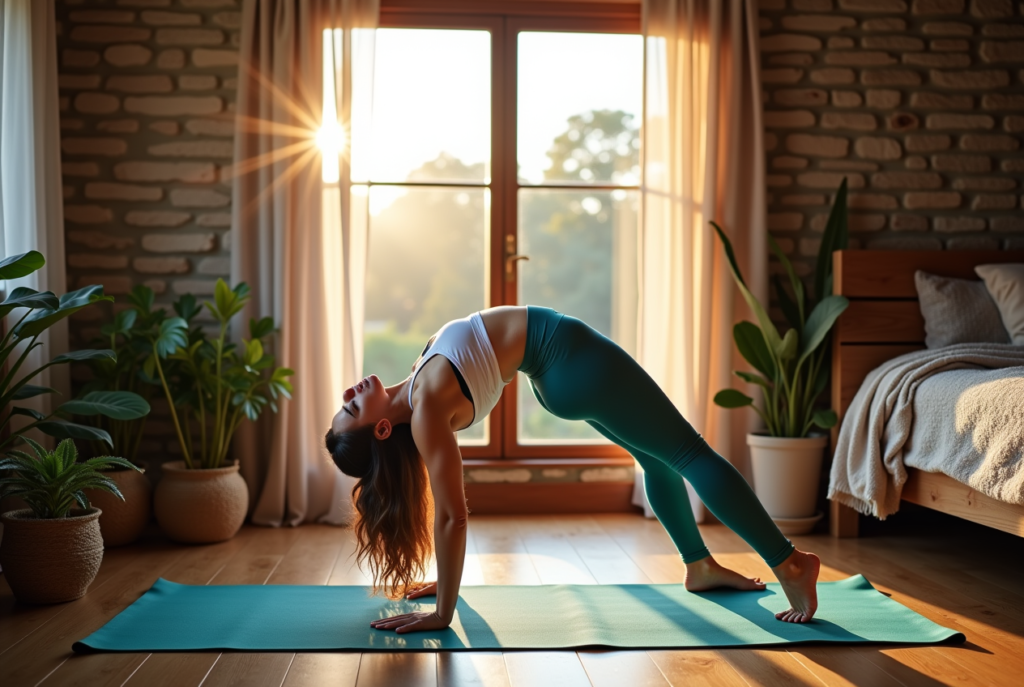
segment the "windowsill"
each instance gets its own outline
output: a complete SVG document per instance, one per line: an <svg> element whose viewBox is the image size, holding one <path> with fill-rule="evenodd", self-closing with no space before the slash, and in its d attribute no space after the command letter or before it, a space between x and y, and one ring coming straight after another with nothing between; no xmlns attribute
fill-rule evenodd
<svg viewBox="0 0 1024 687"><path fill-rule="evenodd" d="M463 459L463 466L469 468L534 468L538 469L555 468L579 468L632 466L635 462L631 456L624 456L620 457L566 458L531 458L509 459Z"/></svg>

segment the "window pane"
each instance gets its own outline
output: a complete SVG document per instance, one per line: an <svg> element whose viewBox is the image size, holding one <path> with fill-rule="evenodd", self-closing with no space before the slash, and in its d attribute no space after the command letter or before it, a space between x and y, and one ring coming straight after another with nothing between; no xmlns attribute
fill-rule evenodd
<svg viewBox="0 0 1024 687"><path fill-rule="evenodd" d="M484 308L488 298L489 190L473 188L461 189L384 186L373 186L370 190L370 232L367 276L363 374L375 373L387 384L394 384L406 378L430 336L446 323ZM486 443L486 421L459 434L461 443Z"/></svg>
<svg viewBox="0 0 1024 687"><path fill-rule="evenodd" d="M490 175L490 34L486 31L407 29L378 29L376 33L371 177L372 181L424 181L424 169L431 179L488 183Z"/></svg>
<svg viewBox="0 0 1024 687"><path fill-rule="evenodd" d="M521 189L519 193L519 253L530 257L529 261L520 262L518 267L519 303L546 306L580 319L615 341L633 356L636 346L637 285L637 221L638 191L593 191ZM585 423L564 421L548 413L537 402L524 375L519 374L519 424L517 434L519 443L609 443Z"/></svg>
<svg viewBox="0 0 1024 687"><path fill-rule="evenodd" d="M642 38L636 35L534 32L521 32L518 41L518 162L520 183L608 183L635 185L639 180L639 127L641 122L643 61Z"/></svg>

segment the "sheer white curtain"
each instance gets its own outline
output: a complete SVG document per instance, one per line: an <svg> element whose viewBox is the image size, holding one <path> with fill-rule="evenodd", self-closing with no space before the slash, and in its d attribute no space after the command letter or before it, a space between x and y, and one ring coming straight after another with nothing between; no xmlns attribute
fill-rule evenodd
<svg viewBox="0 0 1024 687"><path fill-rule="evenodd" d="M351 479L341 474L327 456L322 439L340 403L343 390L357 380L362 366L363 292L367 246L366 193L352 186L352 153L348 141L363 141L372 80L373 38L379 15L379 0L246 0L243 10L235 148L231 246L233 283L246 281L254 296L243 318L271 316L280 329L275 350L280 364L294 369L295 396L257 425L242 426L235 440L235 453L249 487L253 523L277 526L313 521L344 524L351 520ZM248 334L240 327L232 334L237 338Z"/></svg>
<svg viewBox="0 0 1024 687"><path fill-rule="evenodd" d="M644 163L640 249L641 279L638 359L710 445L746 473L745 433L756 427L756 414L746 411L724 411L711 402L715 392L737 382L731 371L741 366L730 333L735 322L750 317L730 276L722 248L708 223L713 218L729 233L747 283L760 299L767 293L766 201L756 0L644 0L645 80ZM639 472L634 500L646 507ZM699 520L704 511L691 489L691 500Z"/></svg>
<svg viewBox="0 0 1024 687"><path fill-rule="evenodd" d="M61 176L56 37L53 0L0 0L0 259L35 249L45 255L46 267L32 274L0 285L6 293L19 286L62 294L66 291L62 181ZM66 319L43 333L39 340L44 345L29 354L22 369L35 369L67 350L67 324ZM67 366L57 366L43 371L33 383L55 388L67 397L69 386ZM42 396L23 403L45 411L52 397Z"/></svg>

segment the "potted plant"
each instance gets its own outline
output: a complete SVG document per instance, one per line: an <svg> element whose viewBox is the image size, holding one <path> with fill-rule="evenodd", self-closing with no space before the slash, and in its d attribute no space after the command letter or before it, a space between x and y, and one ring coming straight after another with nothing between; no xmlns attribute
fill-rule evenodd
<svg viewBox="0 0 1024 687"><path fill-rule="evenodd" d="M829 429L838 422L835 411L818 407L818 400L828 383L830 370L827 340L836 320L848 306L848 299L832 294L832 253L847 246L848 238L846 206L847 184L844 178L836 194L819 249L812 293L807 291L786 256L769 234L769 245L787 273L792 296L777 275L773 280L777 299L789 329L782 335L766 310L747 287L739 269L728 236L715 222L711 223L722 242L735 281L756 318L757 324L746 321L736 324L733 331L737 349L755 371L735 371L739 378L762 389L762 407L758 407L751 397L733 388L717 392L713 402L725 408L753 407L765 424L766 432L748 435L755 492L768 512L784 532L795 534L809 531L822 514L815 512L822 460L827 441L825 433L811 434L814 428Z"/></svg>
<svg viewBox="0 0 1024 687"><path fill-rule="evenodd" d="M248 507L248 491L235 463L227 462L232 437L243 420L255 421L266 406L276 412L278 396L290 397L292 386L287 379L294 371L275 365L275 357L267 352L263 342L274 330L272 318L251 319L249 325L250 338L239 347L227 342L228 322L240 312L250 297L248 285L241 283L232 289L222 280L217 280L213 302L204 303L217 325L217 338L209 338L203 327L189 327L200 310L191 294L173 304L177 316L162 321L147 333L151 349L142 371L159 380L168 401L183 460L166 463L154 497L154 510L160 527L172 540L188 543L208 543L231 539L241 526ZM164 361L174 363L172 375Z"/></svg>
<svg viewBox="0 0 1024 687"><path fill-rule="evenodd" d="M128 297L130 307L121 311L109 322L102 326L96 344L108 345L117 354L115 359L103 358L86 361L92 373L92 379L83 386L83 392L104 391L129 391L139 395L148 402L160 383L143 373L143 367L150 354L150 345L145 333L166 317L164 309L153 311L154 293L148 286L137 285ZM87 494L91 502L102 510L99 523L106 547L126 545L138 539L152 515L152 485L140 470L116 467L105 474L116 484L125 498L121 499L104 490L89 490ZM111 437L112 453L124 458L141 469L138 454L148 415L132 419L122 419L97 416L91 424L106 430ZM93 443L94 455L105 450Z"/></svg>
<svg viewBox="0 0 1024 687"><path fill-rule="evenodd" d="M85 489L99 489L123 498L115 483L100 471L114 465L138 471L130 462L119 457L101 456L79 463L75 443L66 438L51 452L26 436L25 440L32 447L35 457L14 449L0 462L0 471L11 471L8 475L0 477L0 494L21 497L30 508L3 513L4 536L0 549L0 564L15 597L23 603L44 604L72 601L84 595L99 569L103 554L103 539L99 528L100 508L91 507Z"/></svg>

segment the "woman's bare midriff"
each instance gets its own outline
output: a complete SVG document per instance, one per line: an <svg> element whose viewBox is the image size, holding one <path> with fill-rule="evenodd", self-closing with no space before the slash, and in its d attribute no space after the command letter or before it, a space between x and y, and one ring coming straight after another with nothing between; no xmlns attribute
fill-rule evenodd
<svg viewBox="0 0 1024 687"><path fill-rule="evenodd" d="M501 306L481 311L481 317L497 359L502 379L507 382L511 382L523 360L527 335L527 310L525 306Z"/></svg>

